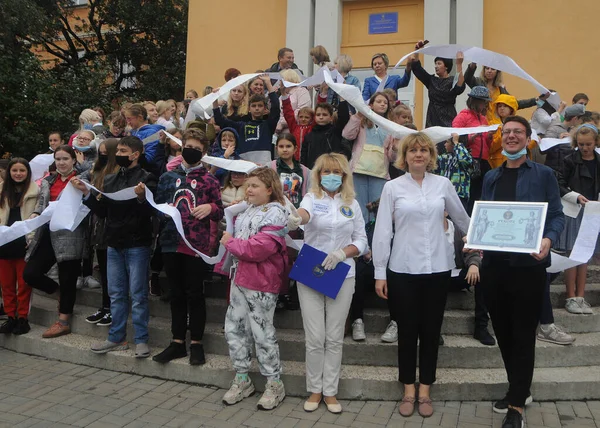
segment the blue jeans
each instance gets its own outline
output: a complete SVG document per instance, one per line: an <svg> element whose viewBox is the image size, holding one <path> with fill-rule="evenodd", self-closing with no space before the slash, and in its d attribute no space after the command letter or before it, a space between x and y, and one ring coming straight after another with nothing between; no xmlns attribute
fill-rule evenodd
<svg viewBox="0 0 600 428"><path fill-rule="evenodd" d="M356 194L356 199L361 208L365 224L369 221L370 214L365 207L369 203L380 199L383 188L387 180L363 174L355 173L353 175L354 186Z"/></svg>
<svg viewBox="0 0 600 428"><path fill-rule="evenodd" d="M125 341L129 313L130 297L131 299L131 309L135 335L135 344L148 343L148 327L149 317L148 294L149 289L148 282L148 275L151 247L140 247L121 249L117 249L109 247L107 253L107 265L108 289L112 318L112 323L109 333L108 340L117 343Z"/></svg>

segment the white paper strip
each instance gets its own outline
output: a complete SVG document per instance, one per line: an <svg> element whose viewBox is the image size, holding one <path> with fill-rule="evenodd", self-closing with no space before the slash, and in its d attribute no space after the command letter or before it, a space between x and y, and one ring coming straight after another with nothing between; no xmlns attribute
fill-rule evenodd
<svg viewBox="0 0 600 428"><path fill-rule="evenodd" d="M82 192L78 190L69 182L61 194L50 222L50 230L54 231L66 229L72 231L76 229L90 211L89 208L82 203Z"/></svg>
<svg viewBox="0 0 600 428"><path fill-rule="evenodd" d="M232 89L247 82L248 81L253 78L261 74L253 73L255 74L246 74L238 76L231 80L227 82L219 88L218 92L209 94L199 99L197 103L201 108L205 111L211 110L213 102L217 100L219 97L227 95Z"/></svg>
<svg viewBox="0 0 600 428"><path fill-rule="evenodd" d="M551 266L547 268L547 273L558 273L570 268L580 265L582 263L560 255L554 252L551 252Z"/></svg>
<svg viewBox="0 0 600 428"><path fill-rule="evenodd" d="M249 173L253 170L260 166L255 163L243 160L234 160L215 157L209 156L204 156L202 159L203 162L213 165L226 170L244 173Z"/></svg>
<svg viewBox="0 0 600 428"><path fill-rule="evenodd" d="M570 144L571 142L571 138L569 137L568 137L560 139L556 138L542 138L539 144L540 150L542 151L546 151L555 146L563 144Z"/></svg>
<svg viewBox="0 0 600 428"><path fill-rule="evenodd" d="M327 85L337 93L341 98L345 100L359 111L366 117L396 138L401 138L407 135L418 132L412 129L404 127L394 122L384 118L372 111L370 107L366 105L358 88L352 85L335 83L332 79L330 72L326 70L325 77ZM451 138L453 133L461 135L484 133L491 131L495 131L499 125L492 125L485 127L457 128L435 127L426 128L422 132L429 136L435 143L441 142Z"/></svg>
<svg viewBox="0 0 600 428"><path fill-rule="evenodd" d="M284 80L283 81L284 86L288 88L300 86L303 87L316 86L320 85L325 82L325 73L329 72L333 80L337 83L343 83L345 79L341 75L337 69L329 70L328 66L323 66L312 76L298 83L289 82Z"/></svg>
<svg viewBox="0 0 600 428"><path fill-rule="evenodd" d="M9 242L13 241L33 231L47 223L51 220L57 202L50 202L49 206L37 217L35 218L17 222L10 226L0 226L0 246L4 245Z"/></svg>
<svg viewBox="0 0 600 428"><path fill-rule="evenodd" d="M182 146L182 140L174 136L165 130L166 131L163 131L166 136L177 143L180 146Z"/></svg>
<svg viewBox="0 0 600 428"><path fill-rule="evenodd" d="M54 161L54 154L41 154L36 156L29 162L32 173L32 181L36 181L44 177L48 171L50 166Z"/></svg>

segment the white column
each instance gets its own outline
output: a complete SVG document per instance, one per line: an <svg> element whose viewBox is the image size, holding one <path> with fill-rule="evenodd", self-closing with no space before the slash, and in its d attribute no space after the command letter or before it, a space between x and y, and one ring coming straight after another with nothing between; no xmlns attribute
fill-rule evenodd
<svg viewBox="0 0 600 428"><path fill-rule="evenodd" d="M286 44L286 46L294 51L295 62L300 69L307 75L312 75L312 62L310 59L309 51L313 46L313 34L315 22L314 19L314 7L313 0L287 0Z"/></svg>
<svg viewBox="0 0 600 428"><path fill-rule="evenodd" d="M456 43L461 45L483 47L483 20L484 22L483 0L456 0ZM466 107L467 94L471 90L467 87L465 91L457 100L456 107L458 112ZM476 72L478 74L481 68L481 65ZM466 70L467 64L465 63L463 68Z"/></svg>
<svg viewBox="0 0 600 428"><path fill-rule="evenodd" d="M336 58L340 51L342 35L342 27L343 9L342 0L316 0L315 8L314 31L314 45L321 45L325 47L332 62Z"/></svg>
<svg viewBox="0 0 600 428"><path fill-rule="evenodd" d="M431 45L444 44L450 44L451 0L424 0L424 33L425 39L429 40ZM433 57L425 55L423 59L423 68L433 75L434 71ZM423 86L423 119L422 128L425 124L428 105L428 90Z"/></svg>

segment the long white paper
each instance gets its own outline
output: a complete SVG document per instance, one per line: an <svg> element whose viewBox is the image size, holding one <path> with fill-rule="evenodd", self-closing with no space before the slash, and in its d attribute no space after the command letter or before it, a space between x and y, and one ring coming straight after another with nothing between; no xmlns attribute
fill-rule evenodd
<svg viewBox="0 0 600 428"><path fill-rule="evenodd" d="M61 194L50 222L50 230L55 231L65 229L73 231L77 228L90 211L89 208L82 203L82 192L78 190L69 182Z"/></svg>
<svg viewBox="0 0 600 428"><path fill-rule="evenodd" d="M570 144L571 142L571 138L569 137L568 137L560 139L556 138L542 138L539 144L540 150L542 151L546 151L549 149L558 145L565 144Z"/></svg>
<svg viewBox="0 0 600 428"><path fill-rule="evenodd" d="M219 97L227 95L232 89L236 87L245 83L255 77L261 75L256 73L251 74L246 74L238 76L231 80L227 82L219 88L218 92L209 94L199 99L196 104L198 105L205 111L211 110L213 102L217 100Z"/></svg>
<svg viewBox="0 0 600 428"><path fill-rule="evenodd" d="M580 265L583 262L576 261L553 252L551 252L551 266L547 268L547 272L552 273L558 273L570 268Z"/></svg>
<svg viewBox="0 0 600 428"><path fill-rule="evenodd" d="M226 170L244 173L249 173L253 170L260 166L255 163L243 160L237 160L227 159L210 156L204 156L202 159L203 162L213 165Z"/></svg>
<svg viewBox="0 0 600 428"><path fill-rule="evenodd" d="M54 154L41 154L36 156L29 162L32 173L32 181L36 181L44 177L48 171L50 166L54 161Z"/></svg>
<svg viewBox="0 0 600 428"><path fill-rule="evenodd" d="M0 226L0 246L4 245L9 242L13 241L33 231L47 223L51 220L55 207L58 202L50 202L49 206L36 218L26 220L13 223L11 226Z"/></svg>
<svg viewBox="0 0 600 428"><path fill-rule="evenodd" d="M581 209L581 205L577 201L579 194L575 192L570 192L561 197L561 202L563 206L563 213L567 216L574 218L578 216Z"/></svg>
<svg viewBox="0 0 600 428"><path fill-rule="evenodd" d="M166 131L163 131L166 136L175 142L180 146L182 146L182 140L174 136L165 130Z"/></svg>
<svg viewBox="0 0 600 428"><path fill-rule="evenodd" d="M487 66L516 76L531 82L540 94L545 94L550 92L548 89L526 72L511 58L505 55L492 51L477 47L455 44L447 45L429 45L408 54L403 57L399 60L394 68L396 68L409 57L416 53L420 53L445 58L456 58L458 52L463 52L465 60L479 64L477 65ZM559 95L553 92L547 101L557 110L560 103Z"/></svg>
<svg viewBox="0 0 600 428"><path fill-rule="evenodd" d="M372 111L370 107L366 105L358 88L352 85L336 83L333 80L328 70L323 75L328 86L370 120L385 130L396 138L401 138L407 135L418 132L412 129L402 126L379 115ZM429 136L435 143L441 142L451 138L453 133L461 135L484 133L491 131L495 131L499 125L492 125L484 127L457 128L435 127L426 128L422 132Z"/></svg>
<svg viewBox="0 0 600 428"><path fill-rule="evenodd" d="M600 230L600 202L590 201L585 204L583 218L570 258L583 263L587 263L593 255L595 250L596 244Z"/></svg>

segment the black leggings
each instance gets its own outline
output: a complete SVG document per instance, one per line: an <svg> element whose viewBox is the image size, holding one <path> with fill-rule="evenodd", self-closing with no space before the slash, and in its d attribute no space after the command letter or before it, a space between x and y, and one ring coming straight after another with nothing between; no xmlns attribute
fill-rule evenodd
<svg viewBox="0 0 600 428"><path fill-rule="evenodd" d="M75 303L76 295L76 284L81 271L81 259L57 262L51 241L49 229L45 228L41 235L39 244L27 263L23 275L24 281L33 288L43 291L50 295L60 289L59 302L59 313L64 314L72 314ZM55 263L58 265L59 277L59 281L60 285L46 275Z"/></svg>
<svg viewBox="0 0 600 428"><path fill-rule="evenodd" d="M206 304L204 294L204 279L208 271L208 265L200 258L180 253L164 253L163 258L165 269L172 291L171 303L172 329L173 339L185 341L189 314L189 323L191 341L202 341L206 322Z"/></svg>
<svg viewBox="0 0 600 428"><path fill-rule="evenodd" d="M372 261L367 263L361 256L356 264L355 291L353 295L350 312L351 321L355 321L357 319L364 319L364 309L366 301L365 293L369 290L374 290L375 281L373 265ZM395 313L395 308L390 299L386 300L390 316L390 321L397 321L397 317Z"/></svg>

